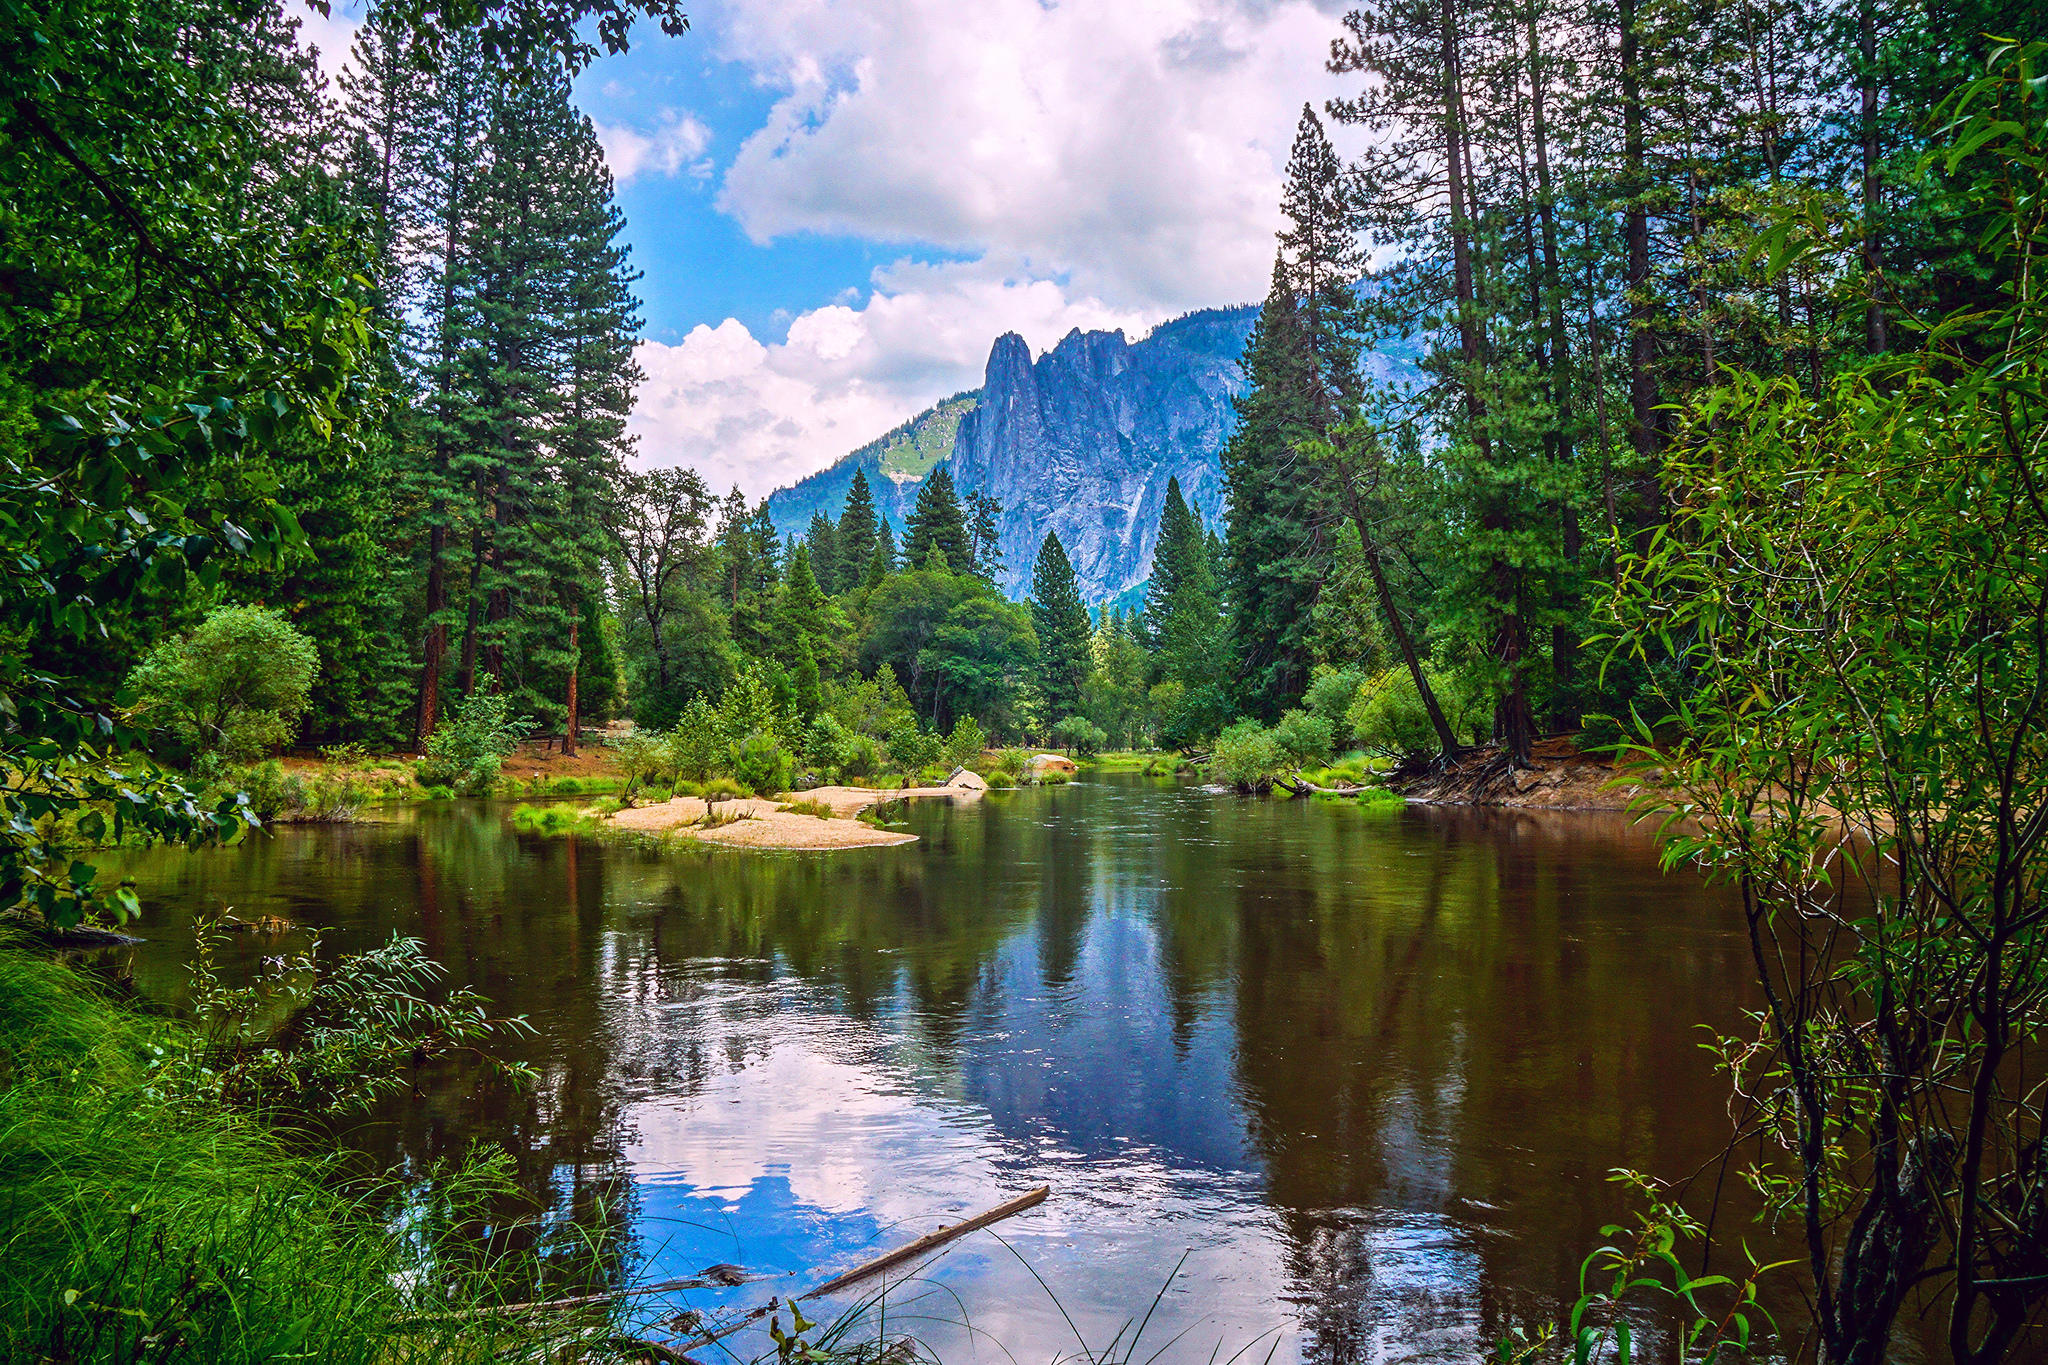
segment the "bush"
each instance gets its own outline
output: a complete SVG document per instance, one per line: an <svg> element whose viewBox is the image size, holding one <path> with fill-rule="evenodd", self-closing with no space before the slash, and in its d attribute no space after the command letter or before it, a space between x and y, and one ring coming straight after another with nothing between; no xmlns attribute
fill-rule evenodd
<svg viewBox="0 0 2048 1365"><path fill-rule="evenodd" d="M1108 736L1104 730L1084 717L1073 715L1060 720L1051 728L1051 735L1057 746L1073 750L1077 756L1086 756L1098 753L1107 742Z"/></svg>
<svg viewBox="0 0 2048 1365"><path fill-rule="evenodd" d="M716 777L702 786L702 798L708 801L745 798L752 793L733 780L725 777Z"/></svg>
<svg viewBox="0 0 2048 1365"><path fill-rule="evenodd" d="M1411 675L1404 666L1385 670L1361 686L1346 717L1355 744L1366 751L1398 759L1435 752L1440 745ZM1479 691L1457 672L1426 667L1424 672L1454 732L1463 737L1483 701Z"/></svg>
<svg viewBox="0 0 2048 1365"><path fill-rule="evenodd" d="M128 684L136 699L137 719L166 730L195 753L217 753L232 759L249 760L290 741L308 704L319 661L316 646L274 609L242 605L215 609L193 632L161 642L129 673Z"/></svg>
<svg viewBox="0 0 2048 1365"><path fill-rule="evenodd" d="M789 789L794 769L793 761L773 734L757 731L736 742L731 748L731 770L736 781L759 795L771 795L785 792Z"/></svg>
<svg viewBox="0 0 2048 1365"><path fill-rule="evenodd" d="M939 762L942 750L940 738L924 731L913 718L903 717L889 732L886 745L891 763L913 776Z"/></svg>
<svg viewBox="0 0 2048 1365"><path fill-rule="evenodd" d="M512 752L528 726L511 718L508 698L484 688L464 699L453 717L444 719L429 738L425 757L415 765L415 779L423 786L447 786L468 794L487 794L500 770L504 757Z"/></svg>
<svg viewBox="0 0 2048 1365"><path fill-rule="evenodd" d="M961 716L944 744L943 758L946 763L957 766L967 766L980 759L987 744L987 737L981 725L972 716Z"/></svg>
<svg viewBox="0 0 2048 1365"><path fill-rule="evenodd" d="M1286 760L1297 767L1315 766L1328 762L1333 752L1332 725L1322 716L1305 710L1296 709L1285 712L1270 733Z"/></svg>
<svg viewBox="0 0 2048 1365"><path fill-rule="evenodd" d="M653 782L663 776L670 766L668 745L659 734L637 730L619 738L610 747L623 779L622 797L630 801L642 783Z"/></svg>
<svg viewBox="0 0 2048 1365"><path fill-rule="evenodd" d="M1272 778L1285 765L1285 754L1275 737L1256 720L1246 719L1229 726L1218 736L1208 769L1212 777L1246 791L1268 788Z"/></svg>
<svg viewBox="0 0 2048 1365"><path fill-rule="evenodd" d="M1304 708L1330 724L1333 750L1352 742L1348 714L1359 690L1366 680L1365 674L1357 668L1334 669L1325 665L1316 668L1303 698Z"/></svg>

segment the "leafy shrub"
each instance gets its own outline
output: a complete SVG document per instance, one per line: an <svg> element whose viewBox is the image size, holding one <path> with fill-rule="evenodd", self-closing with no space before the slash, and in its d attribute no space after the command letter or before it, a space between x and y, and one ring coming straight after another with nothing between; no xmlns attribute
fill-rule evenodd
<svg viewBox="0 0 2048 1365"><path fill-rule="evenodd" d="M943 760L950 765L967 766L980 759L987 743L987 737L981 725L971 716L961 716L944 744Z"/></svg>
<svg viewBox="0 0 2048 1365"><path fill-rule="evenodd" d="M710 801L744 798L752 793L729 777L716 777L703 785L702 792L703 799Z"/></svg>
<svg viewBox="0 0 2048 1365"><path fill-rule="evenodd" d="M549 790L552 794L561 795L575 795L582 794L584 790L583 784L577 779L573 777L563 777L553 780L549 785Z"/></svg>
<svg viewBox="0 0 2048 1365"><path fill-rule="evenodd" d="M795 765L774 734L756 731L737 742L731 748L731 771L737 782L758 794L767 795L788 791Z"/></svg>
<svg viewBox="0 0 2048 1365"><path fill-rule="evenodd" d="M137 717L145 723L165 729L195 753L218 753L232 759L250 759L289 742L308 704L319 661L316 646L272 608L243 606L217 608L191 633L158 643L131 672L127 682L136 699Z"/></svg>
<svg viewBox="0 0 2048 1365"><path fill-rule="evenodd" d="M667 777L672 781L704 782L724 767L730 743L751 731L743 729L735 733L727 727L734 722L720 710L715 712L701 696L692 700L664 739Z"/></svg>
<svg viewBox="0 0 2048 1365"><path fill-rule="evenodd" d="M1286 760L1296 766L1312 766L1327 762L1333 751L1332 724L1322 716L1306 710L1295 709L1285 712L1270 733Z"/></svg>
<svg viewBox="0 0 2048 1365"><path fill-rule="evenodd" d="M415 779L423 786L446 786L471 794L486 793L498 776L504 757L512 752L528 726L511 718L508 698L483 687L463 700L453 717L443 720L428 740L425 758L415 765Z"/></svg>
<svg viewBox="0 0 2048 1365"><path fill-rule="evenodd" d="M455 793L451 788L445 785L433 784L424 787L423 792L425 799L432 801L444 801L453 800Z"/></svg>
<svg viewBox="0 0 2048 1365"><path fill-rule="evenodd" d="M992 774L1004 776L1014 783L1028 771L1030 762L1030 754L1022 748L1012 747L1004 749L998 756Z"/></svg>
<svg viewBox="0 0 2048 1365"><path fill-rule="evenodd" d="M1285 755L1278 741L1256 720L1246 719L1229 726L1218 737L1210 761L1210 773L1215 779L1248 791L1269 787L1272 778L1285 764Z"/></svg>
<svg viewBox="0 0 2048 1365"><path fill-rule="evenodd" d="M1385 670L1361 686L1346 717L1355 743L1366 751L1398 759L1436 751L1439 743L1411 674L1404 666ZM1423 669L1454 733L1464 736L1483 702L1480 691L1465 676L1450 669Z"/></svg>
<svg viewBox="0 0 2048 1365"><path fill-rule="evenodd" d="M886 743L890 761L911 776L938 763L942 750L942 743L939 738L924 731L914 718L902 717L889 732Z"/></svg>
<svg viewBox="0 0 2048 1365"><path fill-rule="evenodd" d="M1357 668L1335 669L1323 664L1315 669L1303 698L1303 708L1330 723L1333 750L1350 742L1351 734L1348 716L1351 706L1367 676Z"/></svg>
<svg viewBox="0 0 2048 1365"><path fill-rule="evenodd" d="M1051 728L1051 735L1057 746L1073 750L1078 757L1098 753L1107 742L1109 736L1103 729L1082 716L1072 715L1062 719Z"/></svg>

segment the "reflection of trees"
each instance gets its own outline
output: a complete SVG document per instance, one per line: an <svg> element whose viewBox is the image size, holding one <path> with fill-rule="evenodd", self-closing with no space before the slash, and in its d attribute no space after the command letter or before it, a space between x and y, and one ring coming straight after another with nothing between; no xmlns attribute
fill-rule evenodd
<svg viewBox="0 0 2048 1365"><path fill-rule="evenodd" d="M1558 834L1513 817L1419 811L1349 820L1350 811L1289 825L1284 814L1252 815L1226 834L1239 875L1234 905L1242 939L1237 994L1242 1073L1255 1141L1268 1162L1270 1197L1284 1212L1312 1355L1342 1361L1390 1319L1422 1337L1443 1309L1442 1290L1493 1329L1510 1307L1498 1286L1548 1286L1568 1300L1578 1260L1622 1210L1603 1173L1618 1165L1683 1176L1708 1160L1725 1125L1694 1025L1707 1018L1731 1024L1738 1007L1726 983L1742 980L1738 943L1706 923L1710 898L1694 884L1661 878L1647 842L1595 826ZM1392 1210L1421 1215L1440 1230L1432 1255L1453 1281L1389 1280L1376 1259L1422 1255L1380 1224Z"/></svg>
<svg viewBox="0 0 2048 1365"><path fill-rule="evenodd" d="M1621 1210L1602 1174L1613 1165L1681 1175L1707 1160L1726 1124L1692 1025L1735 1016L1726 983L1746 979L1741 949L1711 924L1705 892L1658 875L1648 842L1613 821L1419 811L1373 814L1300 802L1213 799L1133 785L993 794L983 810L911 809L923 844L818 857L518 835L493 813L429 807L388 826L292 830L223 857L146 853L131 859L165 943L140 955L137 978L155 995L177 976L185 915L213 904L331 925L330 951L369 947L397 931L420 935L456 979L533 1022L539 1036L508 1048L540 1074L524 1093L442 1070L347 1136L420 1172L486 1138L508 1148L529 1203L495 1208L467 1231L477 1252L518 1250L556 1282L610 1282L631 1270L630 1109L645 1098L686 1096L757 1061L777 1041L777 1012L798 1009L890 1023L913 1059L982 1104L1001 1131L1013 1119L1078 1151L1137 1135L1183 1172L1263 1166L1312 1355L1341 1361L1374 1332L1407 1331L1552 1305L1509 1302L1532 1285L1568 1294L1578 1257ZM567 1250L579 1232L609 1235L609 1256L579 1260Z"/></svg>

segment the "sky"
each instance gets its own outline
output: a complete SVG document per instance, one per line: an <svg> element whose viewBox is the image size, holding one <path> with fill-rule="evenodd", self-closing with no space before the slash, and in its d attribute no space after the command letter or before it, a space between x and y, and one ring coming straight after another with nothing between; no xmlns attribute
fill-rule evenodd
<svg viewBox="0 0 2048 1365"><path fill-rule="evenodd" d="M717 489L736 484L756 498L825 466L947 395L978 386L991 342L1011 330L1042 352L1071 329L1123 329L1131 337L1191 309L1257 301L1270 278L1281 174L1301 108L1339 90L1322 66L1342 5L1327 0L702 0L690 4L691 32L673 39L640 22L630 52L598 59L575 85L615 174L643 306L642 383L632 424L643 466L695 465ZM286 0L332 71L366 0L339 0L328 19Z"/></svg>

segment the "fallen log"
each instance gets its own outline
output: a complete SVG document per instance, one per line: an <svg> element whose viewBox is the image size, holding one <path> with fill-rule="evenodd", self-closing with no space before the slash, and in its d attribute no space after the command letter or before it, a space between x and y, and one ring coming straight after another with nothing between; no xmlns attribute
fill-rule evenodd
<svg viewBox="0 0 2048 1365"><path fill-rule="evenodd" d="M967 1220L935 1231L853 1269L802 1295L800 1301L805 1301L833 1293L894 1267L978 1229L986 1227L1042 1203L1050 1194L1050 1186L1041 1186Z"/></svg>

